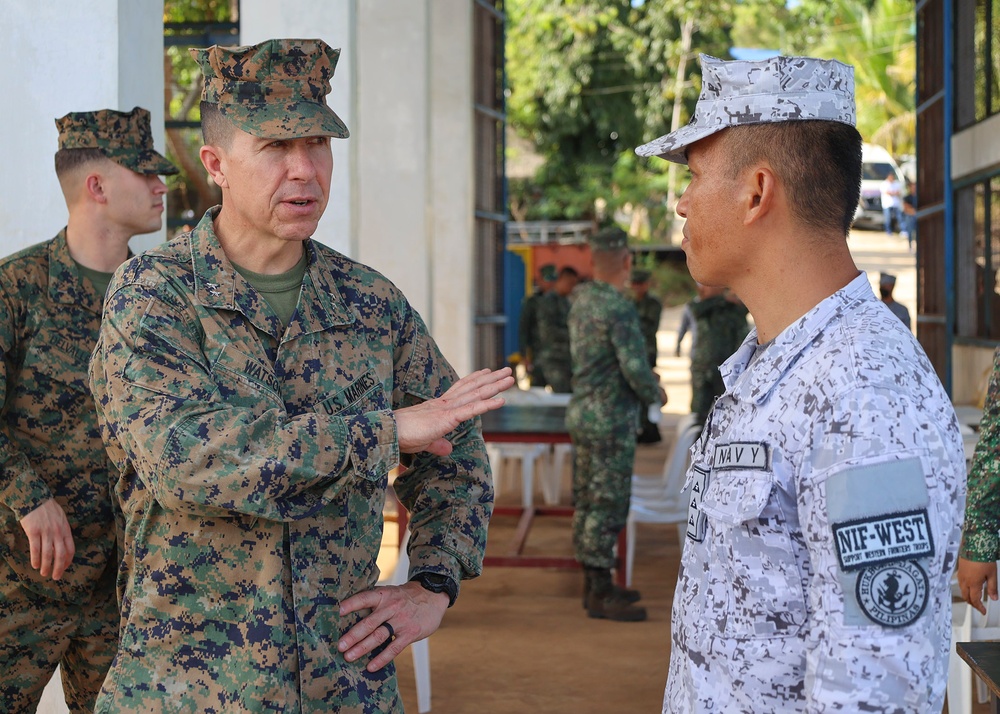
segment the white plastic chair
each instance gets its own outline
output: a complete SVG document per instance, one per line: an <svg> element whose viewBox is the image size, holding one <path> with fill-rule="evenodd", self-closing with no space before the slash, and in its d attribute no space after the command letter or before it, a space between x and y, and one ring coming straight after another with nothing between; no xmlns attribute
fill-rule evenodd
<svg viewBox="0 0 1000 714"><path fill-rule="evenodd" d="M689 450L701 434L701 425L696 423L693 416L688 415L678 422L672 450L665 463L662 476L652 477L633 474L630 506L626 527L626 584L630 586L632 582L636 534L637 523L651 523L658 524L681 523L687 520L687 503L683 493L684 478L690 461Z"/></svg>
<svg viewBox="0 0 1000 714"><path fill-rule="evenodd" d="M418 713L423 714L431 711L431 686L428 638L410 644L413 660L416 688ZM400 542L397 562L392 574L386 582L391 585L401 585L408 581L409 560L407 550L410 532L407 528Z"/></svg>
<svg viewBox="0 0 1000 714"><path fill-rule="evenodd" d="M516 479L516 474L520 474L523 508L532 508L534 501L535 475L539 476L543 499L547 505L556 505L560 500L563 469L566 456L572 453L572 446L568 444L549 445L536 443L489 442L486 447L494 479L494 488L496 498L506 489L508 482ZM544 389L535 387L528 390L511 389L503 395L507 404L521 406L565 406L571 395L551 393Z"/></svg>
<svg viewBox="0 0 1000 714"><path fill-rule="evenodd" d="M984 598L988 613L983 615L966 603L953 597L952 612L952 631L947 690L948 707L950 714L971 714L973 710L972 693L973 678L976 684L978 703L985 703L990 695L986 686L972 671L956 652L956 643L1000 640L1000 603ZM957 593L957 585L953 580L953 595Z"/></svg>

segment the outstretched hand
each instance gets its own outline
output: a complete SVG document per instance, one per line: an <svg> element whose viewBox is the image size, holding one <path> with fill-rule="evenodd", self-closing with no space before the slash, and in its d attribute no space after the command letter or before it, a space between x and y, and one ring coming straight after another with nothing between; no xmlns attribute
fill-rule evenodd
<svg viewBox="0 0 1000 714"><path fill-rule="evenodd" d="M62 508L54 499L50 498L21 519L20 524L29 540L31 567L39 571L41 576L59 580L71 562L75 553L75 546L69 522Z"/></svg>
<svg viewBox="0 0 1000 714"><path fill-rule="evenodd" d="M451 444L443 437L458 427L462 422L503 406L505 401L496 396L513 386L514 380L510 367L494 371L484 369L473 373L454 383L442 396L416 405L395 410L399 450L403 453L429 452L438 456L448 456L452 450Z"/></svg>

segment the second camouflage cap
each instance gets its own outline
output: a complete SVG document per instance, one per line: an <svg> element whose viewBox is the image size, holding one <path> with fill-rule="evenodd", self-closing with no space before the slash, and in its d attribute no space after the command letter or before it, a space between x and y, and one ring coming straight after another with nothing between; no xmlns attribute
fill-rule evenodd
<svg viewBox="0 0 1000 714"><path fill-rule="evenodd" d="M216 45L203 49L192 49L191 53L198 62L204 76L203 100L217 105L221 113L240 129L260 138L286 139L316 136L349 137L349 132L345 124L326 103L326 96L331 90L330 82L340 55L340 50L331 48L320 39L272 39L252 46L224 47Z"/></svg>
<svg viewBox="0 0 1000 714"><path fill-rule="evenodd" d="M59 135L59 149L98 149L106 156L120 165L141 174L177 174L179 169L154 149L149 110L136 106L131 112L126 113L109 109L84 112L72 112L55 120Z"/></svg>
<svg viewBox="0 0 1000 714"><path fill-rule="evenodd" d="M625 231L617 227L610 227L601 230L589 238L589 243L592 250L615 250L627 247L628 243L628 236Z"/></svg>
<svg viewBox="0 0 1000 714"><path fill-rule="evenodd" d="M778 56L756 61L741 60L725 61L702 54L702 89L692 119L688 125L635 149L639 156L658 156L672 162L687 164L686 149L692 144L731 126L808 120L825 120L855 125L854 68L836 60Z"/></svg>

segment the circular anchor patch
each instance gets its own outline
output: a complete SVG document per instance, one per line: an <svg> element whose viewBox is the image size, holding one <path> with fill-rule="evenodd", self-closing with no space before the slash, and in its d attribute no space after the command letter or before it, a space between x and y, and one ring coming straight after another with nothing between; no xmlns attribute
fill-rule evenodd
<svg viewBox="0 0 1000 714"><path fill-rule="evenodd" d="M878 624L890 627L903 627L912 623L924 612L929 596L929 584L927 575L920 565L913 561L901 561L865 568L858 577L856 588L857 601L867 617Z"/></svg>

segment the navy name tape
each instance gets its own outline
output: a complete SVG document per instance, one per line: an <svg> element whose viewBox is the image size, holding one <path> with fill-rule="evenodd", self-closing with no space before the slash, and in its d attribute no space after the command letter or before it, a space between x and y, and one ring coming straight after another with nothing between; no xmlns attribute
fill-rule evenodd
<svg viewBox="0 0 1000 714"><path fill-rule="evenodd" d="M927 509L894 513L834 524L832 528L837 555L842 570L849 571L882 564L931 556L935 553Z"/></svg>
<svg viewBox="0 0 1000 714"><path fill-rule="evenodd" d="M731 442L733 443L717 444L714 449L712 466L713 470L741 469L756 470L766 470L768 466L768 444L757 442Z"/></svg>

